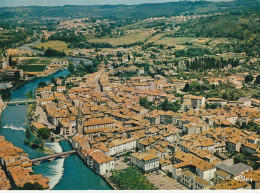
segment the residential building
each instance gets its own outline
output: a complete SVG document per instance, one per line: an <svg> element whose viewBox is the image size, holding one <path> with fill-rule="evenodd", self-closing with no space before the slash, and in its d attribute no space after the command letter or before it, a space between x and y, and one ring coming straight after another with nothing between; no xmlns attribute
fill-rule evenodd
<svg viewBox="0 0 260 193"><path fill-rule="evenodd" d="M143 153L137 153L139 152L131 154L131 163L140 169L144 172L149 172L160 169L159 168L159 159L155 154Z"/></svg>

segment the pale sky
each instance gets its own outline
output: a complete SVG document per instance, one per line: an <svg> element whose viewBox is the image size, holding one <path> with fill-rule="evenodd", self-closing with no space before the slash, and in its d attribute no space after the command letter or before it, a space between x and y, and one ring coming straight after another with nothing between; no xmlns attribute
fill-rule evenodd
<svg viewBox="0 0 260 193"><path fill-rule="evenodd" d="M54 6L73 5L101 5L108 4L112 5L121 4L125 4L129 5L147 3L158 3L169 2L180 1L178 0L0 0L0 7L4 7L9 6L13 7L22 6ZM221 1L219 0L210 0L213 1ZM229 0L220 0L223 1L231 1Z"/></svg>

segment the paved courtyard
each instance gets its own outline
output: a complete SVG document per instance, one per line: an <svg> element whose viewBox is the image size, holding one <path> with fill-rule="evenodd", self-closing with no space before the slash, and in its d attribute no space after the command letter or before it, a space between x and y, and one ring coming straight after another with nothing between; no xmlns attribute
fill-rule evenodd
<svg viewBox="0 0 260 193"><path fill-rule="evenodd" d="M187 188L172 178L171 178L164 173L161 170L159 175L153 173L147 176L150 182L154 184L155 186L159 188L159 190L188 190L188 188Z"/></svg>
<svg viewBox="0 0 260 193"><path fill-rule="evenodd" d="M116 160L115 163L115 169L117 170L124 169L128 167L130 166L126 164L129 164L129 162L125 163L124 160L123 156L122 158L121 156L120 159Z"/></svg>

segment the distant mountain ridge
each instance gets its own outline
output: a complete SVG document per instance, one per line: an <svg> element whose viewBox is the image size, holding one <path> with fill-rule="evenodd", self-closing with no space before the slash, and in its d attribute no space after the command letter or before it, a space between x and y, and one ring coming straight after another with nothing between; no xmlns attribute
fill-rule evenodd
<svg viewBox="0 0 260 193"><path fill-rule="evenodd" d="M6 19L43 18L47 17L72 18L79 18L97 16L101 16L106 18L113 17L122 19L127 18L142 18L162 16L166 16L166 17L179 15L184 14L205 14L219 12L225 12L243 8L244 7L254 7L259 6L260 2L259 0L250 0L246 1L242 0L237 0L229 2L223 2L195 1L194 2L188 1L173 2L163 3L154 3L135 5L92 5L88 6L76 5L56 6L52 7L39 6L19 7L5 7L0 8L0 19Z"/></svg>

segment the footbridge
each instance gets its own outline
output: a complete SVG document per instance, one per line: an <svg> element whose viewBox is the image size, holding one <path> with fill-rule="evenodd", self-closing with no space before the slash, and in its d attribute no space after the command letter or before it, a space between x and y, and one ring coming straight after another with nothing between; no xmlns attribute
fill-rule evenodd
<svg viewBox="0 0 260 193"><path fill-rule="evenodd" d="M6 105L12 105L27 104L36 103L36 100L24 100L20 101L16 101L4 102Z"/></svg>
<svg viewBox="0 0 260 193"><path fill-rule="evenodd" d="M64 158L72 154L76 153L76 150L70 150L72 151L68 151L55 154L42 157L30 160L32 161L30 162L34 165L38 165L43 161L52 161L56 159L57 158Z"/></svg>

